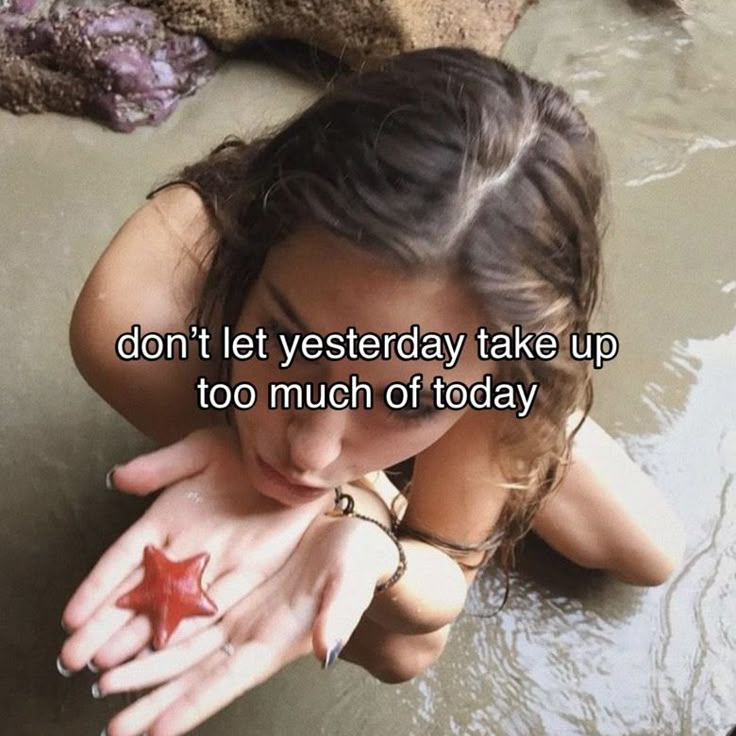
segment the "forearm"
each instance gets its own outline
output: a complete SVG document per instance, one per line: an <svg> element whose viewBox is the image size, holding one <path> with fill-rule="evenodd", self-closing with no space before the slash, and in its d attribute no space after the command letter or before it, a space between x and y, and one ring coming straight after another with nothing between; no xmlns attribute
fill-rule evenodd
<svg viewBox="0 0 736 736"><path fill-rule="evenodd" d="M463 610L467 591L467 584L461 568L448 556L433 547L413 539L399 538L406 554L407 570L397 584L383 592L376 594L365 615L388 631L411 635L433 632L453 622Z"/></svg>
<svg viewBox="0 0 736 736"><path fill-rule="evenodd" d="M463 572L454 560L434 547L413 539L399 537L406 559L406 570L398 582L388 589L375 595L366 615L370 620L388 631L411 635L433 632L454 621L463 608L467 590L467 584ZM383 569L383 579L389 578L398 565L399 557L395 546L384 532L371 524L369 542L371 546L368 553L379 559ZM391 523L391 516L385 503L374 493L358 487L351 486L344 489L354 496L356 512L366 515L389 527Z"/></svg>

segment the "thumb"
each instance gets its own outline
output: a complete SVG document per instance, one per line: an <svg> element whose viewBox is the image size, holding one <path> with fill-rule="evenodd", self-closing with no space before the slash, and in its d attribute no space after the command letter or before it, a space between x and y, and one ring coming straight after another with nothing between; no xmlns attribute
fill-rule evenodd
<svg viewBox="0 0 736 736"><path fill-rule="evenodd" d="M313 652L324 668L330 667L336 660L339 654L352 635L373 598L374 586L369 580L359 580L346 575L335 575L331 577L325 587L319 611L314 624L312 634Z"/></svg>
<svg viewBox="0 0 736 736"><path fill-rule="evenodd" d="M116 465L108 472L105 482L108 489L136 495L146 495L201 472L208 465L214 439L208 430L200 430L192 433L183 439L173 444L155 451L141 455L124 464Z"/></svg>

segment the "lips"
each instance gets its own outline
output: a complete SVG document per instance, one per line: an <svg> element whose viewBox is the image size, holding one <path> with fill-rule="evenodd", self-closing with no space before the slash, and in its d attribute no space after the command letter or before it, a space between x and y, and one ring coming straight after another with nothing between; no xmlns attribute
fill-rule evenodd
<svg viewBox="0 0 736 736"><path fill-rule="evenodd" d="M295 483L279 472L269 464L264 461L257 453L255 456L260 470L262 474L268 481L286 491L304 497L316 497L323 494L326 490L326 486L311 486Z"/></svg>

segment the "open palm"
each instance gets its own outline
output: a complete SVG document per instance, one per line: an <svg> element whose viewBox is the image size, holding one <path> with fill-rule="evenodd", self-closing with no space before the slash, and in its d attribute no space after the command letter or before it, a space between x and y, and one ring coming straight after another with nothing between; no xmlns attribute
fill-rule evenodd
<svg viewBox="0 0 736 736"><path fill-rule="evenodd" d="M314 521L287 562L280 570L229 610L220 621L166 648L108 671L99 678L101 693L107 693L155 688L114 717L107 729L108 736L133 736L145 732L152 736L174 736L185 733L228 704L245 691L264 681L298 657L313 652L322 660L333 646L348 641L372 599L376 583L385 572L391 544L382 539L383 532L357 518L339 519L323 516Z"/></svg>
<svg viewBox="0 0 736 736"><path fill-rule="evenodd" d="M118 597L136 587L143 577L143 549L150 544L162 549L168 557L179 561L206 551L211 556L202 581L221 616L264 581L273 575L293 552L312 520L332 504L329 496L298 508L284 507L254 491L248 482L234 432L226 428L197 431L178 443L136 459L115 470L114 480L118 489L131 493L145 494L166 487L144 515L111 546L71 598L63 614L63 622L70 635L63 646L60 659L62 667L75 671L92 662L99 668L108 669L143 652L152 638L152 628L148 618L117 606ZM212 617L185 619L170 639L172 644L213 623Z"/></svg>

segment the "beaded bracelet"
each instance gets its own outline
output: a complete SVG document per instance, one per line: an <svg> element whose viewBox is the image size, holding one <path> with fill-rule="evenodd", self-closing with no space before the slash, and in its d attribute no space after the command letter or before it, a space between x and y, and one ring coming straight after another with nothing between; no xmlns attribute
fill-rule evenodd
<svg viewBox="0 0 736 736"><path fill-rule="evenodd" d="M464 544L445 539L429 532L411 527L404 523L400 522L394 526L394 531L404 536L413 538L438 549L450 557L461 567L469 571L480 569L486 565L498 548L503 538L503 534L500 530L483 542L472 545ZM464 561L464 557L477 552L483 552L481 560L474 564L470 564Z"/></svg>
<svg viewBox="0 0 736 736"><path fill-rule="evenodd" d="M491 536L479 543L469 544L447 539L433 533L410 526L406 523L404 515L400 517L396 510L396 502L400 499L408 501L408 491L409 483L405 489L397 494L392 500L389 511L392 517L392 529L395 534L416 539L438 549L449 556L459 565L466 570L470 571L480 569L485 566L498 549L504 537L504 532L500 529L496 530ZM477 552L483 552L482 558L475 564L464 563L464 557Z"/></svg>
<svg viewBox="0 0 736 736"><path fill-rule="evenodd" d="M399 556L399 563L396 570L390 578L385 582L376 586L375 591L377 593L382 592L393 586L402 576L406 570L407 565L404 549L396 535L392 532L390 528L373 518L354 511L354 499L350 494L342 493L341 488L335 488L335 505L332 511L326 513L330 516L338 516L355 517L372 523L376 525L384 531L394 543L397 548Z"/></svg>

